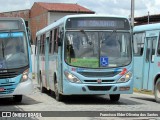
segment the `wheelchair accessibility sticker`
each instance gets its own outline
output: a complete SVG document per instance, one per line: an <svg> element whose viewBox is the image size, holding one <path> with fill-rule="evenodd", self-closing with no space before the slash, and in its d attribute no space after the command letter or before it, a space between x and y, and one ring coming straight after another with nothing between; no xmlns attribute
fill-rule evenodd
<svg viewBox="0 0 160 120"><path fill-rule="evenodd" d="M108 66L108 57L103 56L101 57L100 58L100 64L103 68L104 67Z"/></svg>

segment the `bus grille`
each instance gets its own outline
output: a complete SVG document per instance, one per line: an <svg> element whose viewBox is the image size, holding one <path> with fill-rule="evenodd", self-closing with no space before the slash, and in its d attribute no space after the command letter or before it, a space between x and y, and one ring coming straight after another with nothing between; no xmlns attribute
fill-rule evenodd
<svg viewBox="0 0 160 120"><path fill-rule="evenodd" d="M113 77L121 72L118 72L120 71L116 72L77 72L80 74L86 77Z"/></svg>
<svg viewBox="0 0 160 120"><path fill-rule="evenodd" d="M5 72L0 72L0 79L11 78L15 77L19 75L19 72L15 71L9 71Z"/></svg>
<svg viewBox="0 0 160 120"><path fill-rule="evenodd" d="M84 80L85 83L98 83L98 80ZM101 83L113 83L115 81L113 80L101 80L100 84Z"/></svg>
<svg viewBox="0 0 160 120"><path fill-rule="evenodd" d="M111 88L111 86L88 86L88 89L92 91L109 91Z"/></svg>

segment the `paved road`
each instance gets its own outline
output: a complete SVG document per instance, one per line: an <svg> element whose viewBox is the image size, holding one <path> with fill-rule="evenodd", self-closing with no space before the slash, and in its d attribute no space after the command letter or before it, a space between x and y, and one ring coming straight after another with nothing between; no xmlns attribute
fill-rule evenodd
<svg viewBox="0 0 160 120"><path fill-rule="evenodd" d="M33 94L26 96L24 96L22 103L16 103L10 98L6 98L0 99L0 111L111 111L109 112L119 111L160 111L160 104L156 103L153 96L136 93L135 93L131 95L122 95L120 101L118 102L111 102L109 98L110 97L106 95L92 96L73 96L65 97L65 100L62 102L58 102L51 96L49 92L47 93L40 93L39 88L38 90L38 86L35 82L35 89ZM141 118L133 117L115 117L117 118L111 117L102 117L94 116L94 114L97 114L95 113L86 113L93 115L93 116L91 117L84 117L83 116L83 120L104 120L113 119L111 120L117 119L122 120L127 119L125 120L132 119L138 119L155 118L160 120L160 118L154 117L139 117ZM46 117L42 118L35 118L33 119L48 120L52 120L53 118L48 118L50 117L44 118ZM70 117L66 117L70 120L75 120L75 118ZM63 118L58 117L53 120L65 119ZM76 117L76 119L81 120L82 118ZM2 118L5 120L9 120L9 118ZM19 119L21 118L15 118L17 119L15 120ZM98 112L99 115L101 113L99 112ZM27 118L24 119L28 120Z"/></svg>

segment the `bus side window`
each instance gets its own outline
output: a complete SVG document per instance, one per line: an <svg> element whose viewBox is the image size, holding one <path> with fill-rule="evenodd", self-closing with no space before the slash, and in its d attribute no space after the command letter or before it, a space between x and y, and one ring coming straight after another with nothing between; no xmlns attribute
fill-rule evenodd
<svg viewBox="0 0 160 120"><path fill-rule="evenodd" d="M38 42L38 38L36 37L35 50L35 55L37 55Z"/></svg>
<svg viewBox="0 0 160 120"><path fill-rule="evenodd" d="M50 31L49 44L49 51L50 55L52 51L52 43L53 45L52 40L52 31Z"/></svg>
<svg viewBox="0 0 160 120"><path fill-rule="evenodd" d="M42 44L42 55L44 55L45 51L45 34L43 35Z"/></svg>
<svg viewBox="0 0 160 120"><path fill-rule="evenodd" d="M135 33L134 36L133 40L134 39L133 41L134 47L134 55L138 56L142 56L143 55L144 45L145 33Z"/></svg>
<svg viewBox="0 0 160 120"><path fill-rule="evenodd" d="M51 54L54 54L54 50L55 46L53 45L55 45L54 41L55 33L54 35L54 30L52 30L52 40L51 38L52 42L51 40L52 44L51 49Z"/></svg>
<svg viewBox="0 0 160 120"><path fill-rule="evenodd" d="M40 38L40 55L42 55L42 42L43 44L42 39L42 35Z"/></svg>
<svg viewBox="0 0 160 120"><path fill-rule="evenodd" d="M57 27L54 31L54 52L56 52L57 54L58 50L58 42L57 44L58 38L58 31Z"/></svg>
<svg viewBox="0 0 160 120"><path fill-rule="evenodd" d="M158 55L160 56L160 36L159 34L158 44L157 48L158 46L157 51Z"/></svg>

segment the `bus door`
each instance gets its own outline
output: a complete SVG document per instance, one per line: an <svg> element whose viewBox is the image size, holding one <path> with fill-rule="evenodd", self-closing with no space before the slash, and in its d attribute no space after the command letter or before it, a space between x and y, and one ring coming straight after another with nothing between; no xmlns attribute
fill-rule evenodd
<svg viewBox="0 0 160 120"><path fill-rule="evenodd" d="M158 32L154 31L148 31L150 32L146 32L146 36L145 51L144 62L143 77L143 89L150 90L151 90L151 87L148 87L153 85L149 83L153 83L154 82L149 82L153 80L154 68L154 63L155 55L156 51L155 53L158 38L159 34L158 36Z"/></svg>
<svg viewBox="0 0 160 120"><path fill-rule="evenodd" d="M49 39L50 35L50 32L47 32L46 35L45 48L45 79L46 83L46 87L49 91L49 53L48 55L49 51L49 41L50 37Z"/></svg>
<svg viewBox="0 0 160 120"><path fill-rule="evenodd" d="M38 36L37 39L36 54L36 58L37 58L36 62L36 66L37 70L36 69L37 75L36 74L38 82L40 85L40 81L38 80L40 80L39 75L40 77L39 72L40 70L39 65L40 60L39 62L40 50L40 43L41 45L40 40L40 36Z"/></svg>
<svg viewBox="0 0 160 120"><path fill-rule="evenodd" d="M133 45L134 43L134 87L138 89L142 89L143 83L143 68L144 52L144 46L145 36L145 32L141 32L143 33L135 33L134 36Z"/></svg>

